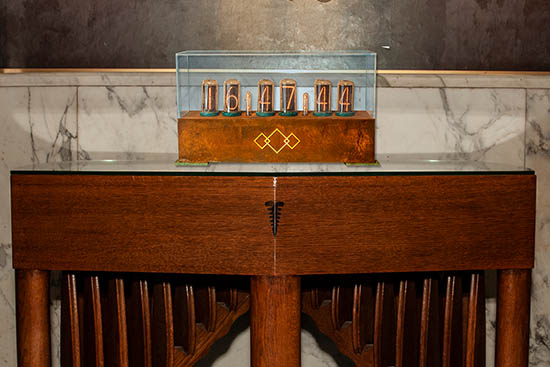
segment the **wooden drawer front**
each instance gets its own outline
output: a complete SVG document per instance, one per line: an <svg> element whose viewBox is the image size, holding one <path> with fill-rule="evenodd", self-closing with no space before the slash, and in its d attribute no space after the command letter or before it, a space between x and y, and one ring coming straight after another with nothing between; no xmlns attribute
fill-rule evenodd
<svg viewBox="0 0 550 367"><path fill-rule="evenodd" d="M532 268L534 256L535 191L536 179L535 175L501 175L469 176L292 177L279 177L277 188L277 200L284 202L276 240L276 273L302 274L392 272L513 268Z"/></svg>
<svg viewBox="0 0 550 367"><path fill-rule="evenodd" d="M269 177L136 176L74 175L20 175L12 175L13 263L16 268L152 272L261 274L273 272L272 232L264 203L273 199L273 180Z"/></svg>

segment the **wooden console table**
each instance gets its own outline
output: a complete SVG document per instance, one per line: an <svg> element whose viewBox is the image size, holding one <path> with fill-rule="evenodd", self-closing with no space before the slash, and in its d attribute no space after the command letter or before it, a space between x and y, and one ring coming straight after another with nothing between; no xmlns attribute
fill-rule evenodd
<svg viewBox="0 0 550 367"><path fill-rule="evenodd" d="M350 359L363 366L484 366L484 321L483 270L498 269L498 302L496 363L500 367L527 367L530 281L534 258L534 238L536 179L533 171L471 162L382 162L381 167L347 167L343 165L217 165L177 168L168 163L83 161L52 164L11 171L13 259L17 282L18 366L50 366L49 271L62 270L62 363L66 366L182 366L194 364L250 305L251 319L251 366L290 367L300 365L300 317L304 311Z"/></svg>

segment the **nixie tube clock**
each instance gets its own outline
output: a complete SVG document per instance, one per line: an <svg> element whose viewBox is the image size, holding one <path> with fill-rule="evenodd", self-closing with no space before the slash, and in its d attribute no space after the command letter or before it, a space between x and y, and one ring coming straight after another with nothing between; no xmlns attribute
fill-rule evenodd
<svg viewBox="0 0 550 367"><path fill-rule="evenodd" d="M315 99L314 104L315 104L314 115L317 116L329 116L332 114L331 107L331 89L332 85L330 81L326 80L316 80L314 84Z"/></svg>
<svg viewBox="0 0 550 367"><path fill-rule="evenodd" d="M268 116L272 116L275 114L274 107L274 82L267 79L263 79L258 82L258 88L257 111L255 115L264 117Z"/></svg>
<svg viewBox="0 0 550 367"><path fill-rule="evenodd" d="M350 116L354 115L354 82L347 80L339 80L337 87L337 107L336 116Z"/></svg>
<svg viewBox="0 0 550 367"><path fill-rule="evenodd" d="M283 79L280 83L280 116L295 116L298 114L297 109L297 98L296 81L292 79Z"/></svg>
<svg viewBox="0 0 550 367"><path fill-rule="evenodd" d="M241 114L240 109L240 82L235 79L229 79L224 82L224 107L223 116L238 116Z"/></svg>
<svg viewBox="0 0 550 367"><path fill-rule="evenodd" d="M202 81L201 92L201 109L200 116L215 116L219 114L218 107L218 83L216 80L212 80L208 79Z"/></svg>

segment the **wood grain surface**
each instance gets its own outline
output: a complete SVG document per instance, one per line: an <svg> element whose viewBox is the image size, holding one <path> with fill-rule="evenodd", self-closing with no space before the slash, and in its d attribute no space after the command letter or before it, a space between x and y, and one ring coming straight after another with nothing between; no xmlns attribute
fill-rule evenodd
<svg viewBox="0 0 550 367"><path fill-rule="evenodd" d="M279 177L275 188L273 177L253 177L121 175L20 175L12 175L13 259L17 274L18 359L22 366L49 366L48 272L31 269L251 275L252 359L254 366L300 366L300 275L329 274L475 270L467 277L450 274L376 275L372 282L340 275L329 283L305 290L304 309L341 350L357 362L377 366L408 366L411 359L421 366L484 366L484 287L481 269L500 269L498 303L497 366L527 366L530 270L534 254L535 175L391 176ZM227 333L234 321L248 309L248 298L236 281L216 282L172 275L146 276L83 272L79 277L67 272L63 279L62 359L66 365L163 365L186 366L200 359L216 339ZM265 203L273 199L282 203L277 236L273 234Z"/></svg>
<svg viewBox="0 0 550 367"><path fill-rule="evenodd" d="M359 163L374 162L374 137L375 121L367 111L357 111L354 116L344 117L335 116L319 117L312 114L288 117L277 115L269 117L248 116L226 117L222 115L211 117L201 117L198 111L191 111L178 120L179 160L186 162L339 162ZM265 146L265 138L269 138L272 150L269 145ZM285 145L285 138L289 139L288 145ZM255 141L263 133L262 137Z"/></svg>
<svg viewBox="0 0 550 367"><path fill-rule="evenodd" d="M273 180L269 177L211 177L76 175L13 175L12 180L12 214L14 251L13 262L15 268L186 273L249 274L267 274L273 272L273 236L264 203L273 199Z"/></svg>
<svg viewBox="0 0 550 367"><path fill-rule="evenodd" d="M63 274L62 293L61 360L64 367L100 366L137 367L168 366L173 367L191 367L204 356L216 341L228 333L234 322L249 309L248 279L244 277L210 277L167 274L131 274L111 273L67 272ZM214 325L207 331L207 325L195 319L195 309L205 309ZM195 298L193 289L197 286L206 289L208 294L203 299ZM225 301L211 299L218 293L230 295ZM34 353L32 363L42 366L37 358L45 358ZM43 331L32 328L28 335ZM47 306L35 311L48 312ZM212 305L217 309L213 312L209 310ZM43 325L47 335L48 325Z"/></svg>
<svg viewBox="0 0 550 367"><path fill-rule="evenodd" d="M133 367L152 367L151 321L149 289L147 280L134 279L130 279L130 292L127 297L127 319L128 341L128 355L129 365Z"/></svg>
<svg viewBox="0 0 550 367"><path fill-rule="evenodd" d="M256 276L251 278L251 365L255 367L299 367L301 363L301 328L300 323L301 295L300 278L292 276L275 277L271 276Z"/></svg>
<svg viewBox="0 0 550 367"><path fill-rule="evenodd" d="M173 315L172 292L170 282L161 282L154 285L153 290L152 310L151 315L152 349L153 366L162 366L171 367L174 363L174 330Z"/></svg>
<svg viewBox="0 0 550 367"><path fill-rule="evenodd" d="M276 239L277 274L303 274L358 273L525 268L533 267L534 251L535 198L535 175L481 175L477 176L382 176L360 177L278 177L277 200L284 202Z"/></svg>
<svg viewBox="0 0 550 367"><path fill-rule="evenodd" d="M81 330L82 326L80 322L80 312L78 306L77 282L74 274L63 274L61 288L62 293L61 306L61 349L63 352L61 356L61 366L81 366Z"/></svg>
<svg viewBox="0 0 550 367"><path fill-rule="evenodd" d="M485 318L485 297L483 277L480 273L474 273L471 278L470 283L469 298L467 311L468 315L466 331L466 361L465 366L469 367L484 366L485 362L485 331L486 327Z"/></svg>
<svg viewBox="0 0 550 367"><path fill-rule="evenodd" d="M196 344L196 311L195 302L194 287L188 284L180 284L175 287L174 308L180 310L174 314L174 330L175 344L181 346L183 350L186 354L192 354L195 352Z"/></svg>
<svg viewBox="0 0 550 367"><path fill-rule="evenodd" d="M102 296L103 318L104 344L105 366L129 367L128 348L127 322L126 303L124 280L118 277L109 277L106 282L106 290Z"/></svg>
<svg viewBox="0 0 550 367"><path fill-rule="evenodd" d="M358 275L312 276L303 277L302 311L313 319L320 332L329 337L336 345L339 351L360 367L466 367L483 367L485 363L485 301L483 287L483 272L472 272L430 273L403 273ZM352 303L342 302L333 296L345 289L354 289ZM342 323L334 323L335 308L339 309L339 315L346 315ZM332 291L332 297L323 296Z"/></svg>
<svg viewBox="0 0 550 367"><path fill-rule="evenodd" d="M529 340L529 321L530 299L531 275L531 269L515 269L500 271L498 275L497 329L496 340L496 367L524 367L528 366Z"/></svg>
<svg viewBox="0 0 550 367"><path fill-rule="evenodd" d="M49 367L51 364L50 353L50 331L49 294L49 273L45 271L33 270L16 270L16 299L17 345L17 359L19 367Z"/></svg>
<svg viewBox="0 0 550 367"><path fill-rule="evenodd" d="M82 300L81 318L83 327L82 340L81 344L83 353L82 362L84 366L103 367L105 363L103 325L103 314L101 302L101 293L102 291L98 275L84 276L83 286L84 290Z"/></svg>
<svg viewBox="0 0 550 367"><path fill-rule="evenodd" d="M528 268L532 266L534 253L535 175L439 176L279 177L276 190L277 200L285 203L281 212L277 236L273 237L271 225L265 210L265 202L274 198L272 177L130 176L60 175L13 175L12 180L14 267L59 270L145 271L152 272L235 274L294 274L353 273Z"/></svg>

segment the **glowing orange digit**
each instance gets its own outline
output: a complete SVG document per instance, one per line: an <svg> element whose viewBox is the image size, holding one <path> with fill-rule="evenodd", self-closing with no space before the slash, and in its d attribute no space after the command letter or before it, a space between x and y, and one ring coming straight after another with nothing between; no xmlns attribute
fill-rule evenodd
<svg viewBox="0 0 550 367"><path fill-rule="evenodd" d="M326 87L324 86L323 85L320 89L318 96L317 104L320 106L321 106L325 107L319 110L325 110L328 104L327 100L326 91Z"/></svg>
<svg viewBox="0 0 550 367"><path fill-rule="evenodd" d="M211 87L207 87L208 89L208 104L207 108L208 110L212 110L213 108L212 91L212 89Z"/></svg>
<svg viewBox="0 0 550 367"><path fill-rule="evenodd" d="M283 86L284 89L291 89L291 92L289 97L288 100L287 104L286 109L289 110L293 101L294 96L296 88L295 86ZM285 94L286 96L286 91Z"/></svg>
<svg viewBox="0 0 550 367"><path fill-rule="evenodd" d="M235 87L234 86L230 86L227 90L226 99L226 103L229 109L229 111L233 111L237 109L238 105L238 99L236 95L231 94L231 90ZM231 101L232 97L235 102L235 104L232 108L231 104Z"/></svg>
<svg viewBox="0 0 550 367"><path fill-rule="evenodd" d="M351 104L350 102L349 89L351 88L347 87L344 87L342 88L343 92L341 93L340 102L339 100L340 105L344 108L341 108L345 111L348 111Z"/></svg>
<svg viewBox="0 0 550 367"><path fill-rule="evenodd" d="M269 101L269 96L268 89L271 87L265 86L264 85L262 92L262 94L260 99L260 103L263 105L270 105L271 103L270 99Z"/></svg>

